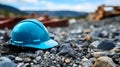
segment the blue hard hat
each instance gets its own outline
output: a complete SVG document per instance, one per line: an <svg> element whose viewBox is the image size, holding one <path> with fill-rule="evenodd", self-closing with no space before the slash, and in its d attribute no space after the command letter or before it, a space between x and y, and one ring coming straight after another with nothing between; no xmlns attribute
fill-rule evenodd
<svg viewBox="0 0 120 67"><path fill-rule="evenodd" d="M15 27L13 28L11 37L10 44L18 46L29 47L41 49L46 49L51 48L58 45L59 44L55 41L51 39L50 38L49 34L47 30L43 24L39 21L35 19L26 19L28 20L24 20L15 25Z"/></svg>

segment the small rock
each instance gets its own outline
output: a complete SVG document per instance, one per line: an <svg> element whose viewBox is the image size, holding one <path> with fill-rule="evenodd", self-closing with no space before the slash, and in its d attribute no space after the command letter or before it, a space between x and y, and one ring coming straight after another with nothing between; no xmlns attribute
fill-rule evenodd
<svg viewBox="0 0 120 67"><path fill-rule="evenodd" d="M33 67L41 67L39 64L35 65L34 63L33 65L30 66Z"/></svg>
<svg viewBox="0 0 120 67"><path fill-rule="evenodd" d="M49 51L46 51L44 55L48 55L46 56L50 55L50 52Z"/></svg>
<svg viewBox="0 0 120 67"><path fill-rule="evenodd" d="M93 39L93 37L91 36L87 36L82 40L87 41L92 41Z"/></svg>
<svg viewBox="0 0 120 67"><path fill-rule="evenodd" d="M50 53L56 54L57 53L57 49L56 48L52 48L50 51Z"/></svg>
<svg viewBox="0 0 120 67"><path fill-rule="evenodd" d="M33 60L33 63L35 64L39 63L35 60Z"/></svg>
<svg viewBox="0 0 120 67"><path fill-rule="evenodd" d="M100 41L95 41L91 43L90 46L96 48L97 48L100 43Z"/></svg>
<svg viewBox="0 0 120 67"><path fill-rule="evenodd" d="M63 54L61 55L65 54L68 54L73 57L74 57L74 53L72 48L70 44L68 43L66 44L62 44L64 45L60 46L59 50L59 54Z"/></svg>
<svg viewBox="0 0 120 67"><path fill-rule="evenodd" d="M82 33L82 29L77 29L79 30L71 30L70 33L72 34L76 34L77 35Z"/></svg>
<svg viewBox="0 0 120 67"><path fill-rule="evenodd" d="M32 61L32 59L28 57L26 57L25 59L24 57L24 62L27 62L28 63Z"/></svg>
<svg viewBox="0 0 120 67"><path fill-rule="evenodd" d="M116 67L115 63L113 62L111 58L104 56L106 57L101 57L97 59L93 66L94 67Z"/></svg>
<svg viewBox="0 0 120 67"><path fill-rule="evenodd" d="M67 58L66 60L65 58L65 63L70 63L71 61L71 59Z"/></svg>
<svg viewBox="0 0 120 67"><path fill-rule="evenodd" d="M44 55L43 55L46 60L50 54L50 52L46 51Z"/></svg>
<svg viewBox="0 0 120 67"><path fill-rule="evenodd" d="M0 67L16 67L16 64L9 59L10 58L5 57L1 57L0 60Z"/></svg>
<svg viewBox="0 0 120 67"><path fill-rule="evenodd" d="M97 23L93 23L92 26L96 28L96 27L100 27L101 26Z"/></svg>
<svg viewBox="0 0 120 67"><path fill-rule="evenodd" d="M99 44L97 48L99 49L106 50L110 50L114 48L115 46L115 44L111 41L109 40L105 40L103 41Z"/></svg>
<svg viewBox="0 0 120 67"><path fill-rule="evenodd" d="M115 41L120 41L120 35L118 36L116 36L114 40Z"/></svg>
<svg viewBox="0 0 120 67"><path fill-rule="evenodd" d="M37 57L37 55L32 53L26 53L26 57L35 58Z"/></svg>
<svg viewBox="0 0 120 67"><path fill-rule="evenodd" d="M104 29L101 33L101 36L104 37L108 37L109 32L105 30Z"/></svg>
<svg viewBox="0 0 120 67"><path fill-rule="evenodd" d="M92 67L92 62L91 61L84 57L81 62L82 67Z"/></svg>
<svg viewBox="0 0 120 67"><path fill-rule="evenodd" d="M120 51L120 46L118 46L114 47L111 51L112 52L119 53Z"/></svg>
<svg viewBox="0 0 120 67"><path fill-rule="evenodd" d="M30 67L32 66L28 63L27 63L22 67Z"/></svg>
<svg viewBox="0 0 120 67"><path fill-rule="evenodd" d="M90 29L86 29L85 28L84 33L89 33L93 31Z"/></svg>
<svg viewBox="0 0 120 67"><path fill-rule="evenodd" d="M61 61L62 60L63 63L65 61L65 57L62 57Z"/></svg>
<svg viewBox="0 0 120 67"><path fill-rule="evenodd" d="M8 55L8 57L9 59L14 60L15 58L15 56L13 55Z"/></svg>
<svg viewBox="0 0 120 67"><path fill-rule="evenodd" d="M39 61L41 60L41 56L39 56L35 58L38 62Z"/></svg>
<svg viewBox="0 0 120 67"><path fill-rule="evenodd" d="M106 53L104 52L93 52L92 55L96 58L103 56L106 56Z"/></svg>
<svg viewBox="0 0 120 67"><path fill-rule="evenodd" d="M15 60L16 62L20 62L24 60L23 59L19 57L16 57Z"/></svg>
<svg viewBox="0 0 120 67"><path fill-rule="evenodd" d="M55 34L50 34L50 38L53 39L55 38Z"/></svg>
<svg viewBox="0 0 120 67"><path fill-rule="evenodd" d="M71 67L78 67L78 65L77 64L73 64L73 66Z"/></svg>
<svg viewBox="0 0 120 67"><path fill-rule="evenodd" d="M38 50L34 53L37 54L39 56L40 54L40 56L44 55L44 54L43 50Z"/></svg>
<svg viewBox="0 0 120 67"><path fill-rule="evenodd" d="M96 58L90 58L89 60L94 64L96 60Z"/></svg>
<svg viewBox="0 0 120 67"><path fill-rule="evenodd" d="M23 67L24 65L24 63L20 63L16 66L19 67Z"/></svg>
<svg viewBox="0 0 120 67"><path fill-rule="evenodd" d="M80 58L77 58L75 61L76 64L79 64L81 60Z"/></svg>
<svg viewBox="0 0 120 67"><path fill-rule="evenodd" d="M78 46L79 45L74 43L72 44L71 44L73 48L77 48Z"/></svg>
<svg viewBox="0 0 120 67"><path fill-rule="evenodd" d="M101 30L95 30L90 34L94 37L99 37L101 34Z"/></svg>
<svg viewBox="0 0 120 67"><path fill-rule="evenodd" d="M114 63L118 64L120 59L118 58L120 57L119 54L115 53L112 58L114 62Z"/></svg>

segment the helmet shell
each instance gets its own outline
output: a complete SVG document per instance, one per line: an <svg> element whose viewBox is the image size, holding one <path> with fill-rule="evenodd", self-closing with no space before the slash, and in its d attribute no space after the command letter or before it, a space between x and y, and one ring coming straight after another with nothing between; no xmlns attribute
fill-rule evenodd
<svg viewBox="0 0 120 67"><path fill-rule="evenodd" d="M49 34L47 30L43 24L39 21L35 19L26 19L28 20L24 20L20 22L16 25L15 26L12 31L12 34L10 42L12 45L23 46L29 47L42 49L46 49L51 48L59 44L55 41L51 39L50 38Z"/></svg>

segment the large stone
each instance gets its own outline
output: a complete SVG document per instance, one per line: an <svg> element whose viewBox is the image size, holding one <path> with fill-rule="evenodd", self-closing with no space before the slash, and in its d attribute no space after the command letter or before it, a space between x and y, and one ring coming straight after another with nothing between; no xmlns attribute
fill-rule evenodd
<svg viewBox="0 0 120 67"><path fill-rule="evenodd" d="M68 43L61 45L59 49L59 54L65 55L63 54L69 54L69 55L74 57L74 53L72 48L70 44Z"/></svg>
<svg viewBox="0 0 120 67"><path fill-rule="evenodd" d="M105 57L101 57L97 59L93 66L94 67L116 67L115 63L113 62L111 58L104 56Z"/></svg>
<svg viewBox="0 0 120 67"><path fill-rule="evenodd" d="M98 46L97 48L99 49L106 50L110 50L114 48L115 46L115 45L112 41L108 40L103 40Z"/></svg>
<svg viewBox="0 0 120 67"><path fill-rule="evenodd" d="M9 59L10 58L5 57L1 57L0 60L0 67L16 67L16 64Z"/></svg>

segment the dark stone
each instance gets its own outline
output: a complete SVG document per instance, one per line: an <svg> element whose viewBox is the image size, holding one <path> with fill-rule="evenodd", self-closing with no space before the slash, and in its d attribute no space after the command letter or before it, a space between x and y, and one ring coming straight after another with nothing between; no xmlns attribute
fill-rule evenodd
<svg viewBox="0 0 120 67"><path fill-rule="evenodd" d="M120 30L116 30L116 31L112 33L116 36L120 35Z"/></svg>
<svg viewBox="0 0 120 67"><path fill-rule="evenodd" d="M118 64L119 62L119 56L120 58L119 54L115 53L112 58L114 62L114 63Z"/></svg>
<svg viewBox="0 0 120 67"><path fill-rule="evenodd" d="M101 26L97 23L93 23L93 27L96 27L94 28L99 27Z"/></svg>
<svg viewBox="0 0 120 67"><path fill-rule="evenodd" d="M77 58L75 61L76 64L79 64L81 60L80 58Z"/></svg>
<svg viewBox="0 0 120 67"><path fill-rule="evenodd" d="M106 50L110 50L114 48L115 46L115 44L111 41L109 40L105 40L103 41L99 44L97 48L99 49Z"/></svg>
<svg viewBox="0 0 120 67"><path fill-rule="evenodd" d="M114 40L115 41L120 41L120 35L118 36L116 36Z"/></svg>
<svg viewBox="0 0 120 67"><path fill-rule="evenodd" d="M61 55L62 53L62 55L66 54L70 54L69 55L74 57L74 53L72 48L70 44L68 43L64 44L62 44L59 49L59 54Z"/></svg>
<svg viewBox="0 0 120 67"><path fill-rule="evenodd" d="M15 56L13 55L8 55L8 58L12 60L15 60Z"/></svg>
<svg viewBox="0 0 120 67"><path fill-rule="evenodd" d="M92 36L95 37L100 37L101 35L101 30L96 30L92 32Z"/></svg>
<svg viewBox="0 0 120 67"><path fill-rule="evenodd" d="M57 48L52 48L50 51L50 53L56 54L57 52Z"/></svg>
<svg viewBox="0 0 120 67"><path fill-rule="evenodd" d="M50 34L50 38L53 39L55 38L55 34Z"/></svg>
<svg viewBox="0 0 120 67"><path fill-rule="evenodd" d="M4 37L5 42L7 42L10 38L7 34L7 32L6 32L3 37Z"/></svg>

